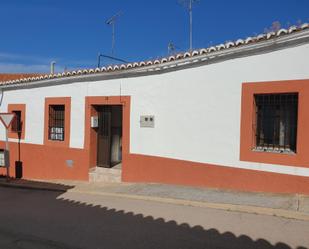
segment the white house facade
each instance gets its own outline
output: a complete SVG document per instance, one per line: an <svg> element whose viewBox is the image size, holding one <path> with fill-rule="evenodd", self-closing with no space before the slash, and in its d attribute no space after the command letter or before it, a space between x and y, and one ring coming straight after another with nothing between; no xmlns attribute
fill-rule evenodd
<svg viewBox="0 0 309 249"><path fill-rule="evenodd" d="M262 35L152 61L126 64L94 69L77 71L10 81L1 83L1 113L13 112L17 116L9 131L11 176L15 175L15 162L22 162L23 177L33 179L64 179L89 180L89 172L97 167L112 168L121 164L121 180L128 182L153 182L243 190L290 193L309 193L309 74L309 32L308 24ZM0 148L5 149L5 127L0 126ZM6 174L6 168L2 167L0 174Z"/></svg>

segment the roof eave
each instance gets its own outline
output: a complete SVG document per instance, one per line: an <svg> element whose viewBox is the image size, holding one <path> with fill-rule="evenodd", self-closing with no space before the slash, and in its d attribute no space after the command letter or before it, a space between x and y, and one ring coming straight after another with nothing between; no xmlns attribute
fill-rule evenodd
<svg viewBox="0 0 309 249"><path fill-rule="evenodd" d="M207 64L219 62L230 59L249 56L254 54L265 53L309 43L309 29L305 29L294 33L283 35L267 40L229 48L197 55L175 60L167 61L163 63L148 65L141 66L123 70L119 68L118 70L99 72L93 70L87 74L78 74L67 76L63 76L63 74L52 75L50 79L39 79L33 78L29 79L29 82L17 81L7 84L0 85L1 90L11 90L19 88L31 88L36 87L70 83L75 82L94 81L119 78L125 78L142 76L154 74L161 74L166 72L180 70L188 68L195 67Z"/></svg>

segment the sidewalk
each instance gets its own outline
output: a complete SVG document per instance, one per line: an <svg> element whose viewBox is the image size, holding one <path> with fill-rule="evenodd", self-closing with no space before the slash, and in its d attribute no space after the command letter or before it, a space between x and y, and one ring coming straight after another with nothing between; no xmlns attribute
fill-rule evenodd
<svg viewBox="0 0 309 249"><path fill-rule="evenodd" d="M58 180L50 181L15 180L13 179L8 183L4 178L0 178L0 186L31 189L65 192L71 192L87 194L101 195L161 202L173 204L212 208L232 211L271 215L294 219L309 220L309 196L294 194L275 194L261 193L241 192L215 189L159 184L123 183L119 184L113 183L94 183L75 181Z"/></svg>

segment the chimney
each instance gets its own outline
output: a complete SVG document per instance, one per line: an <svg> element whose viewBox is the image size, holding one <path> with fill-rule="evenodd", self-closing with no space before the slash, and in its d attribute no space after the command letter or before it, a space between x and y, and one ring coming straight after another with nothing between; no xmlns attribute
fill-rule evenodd
<svg viewBox="0 0 309 249"><path fill-rule="evenodd" d="M55 66L56 62L54 61L53 60L50 64L50 74L54 74L55 72Z"/></svg>

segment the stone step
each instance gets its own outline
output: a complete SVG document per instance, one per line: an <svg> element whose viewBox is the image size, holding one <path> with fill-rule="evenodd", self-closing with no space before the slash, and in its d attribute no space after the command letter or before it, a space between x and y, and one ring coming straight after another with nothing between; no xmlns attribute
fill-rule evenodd
<svg viewBox="0 0 309 249"><path fill-rule="evenodd" d="M120 169L107 168L95 167L96 168L92 168L89 172L89 181L92 182L100 182L113 183L117 183L121 182L121 174L122 170Z"/></svg>

